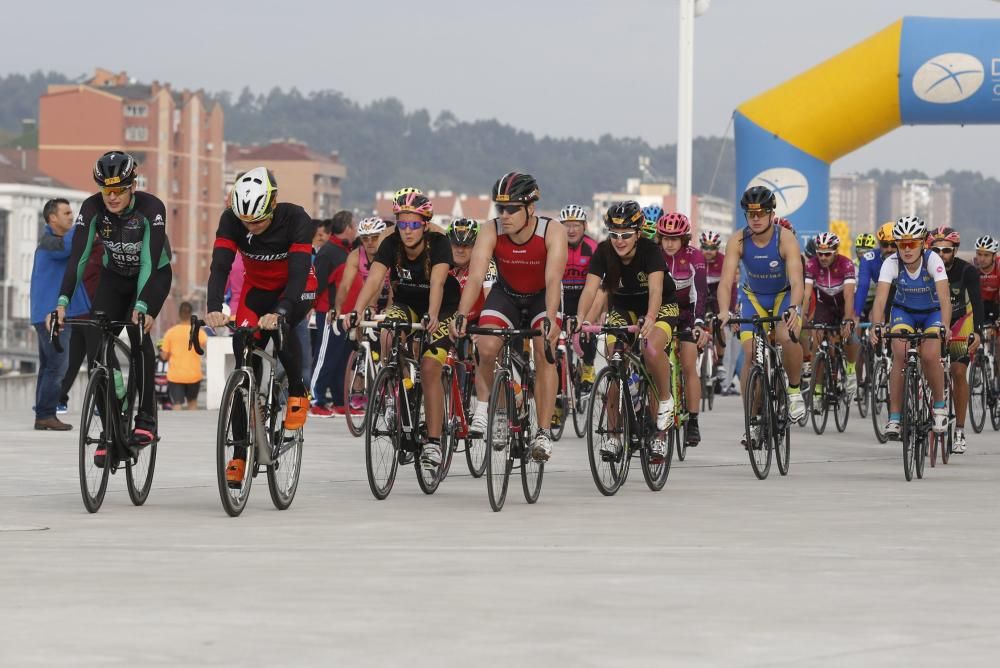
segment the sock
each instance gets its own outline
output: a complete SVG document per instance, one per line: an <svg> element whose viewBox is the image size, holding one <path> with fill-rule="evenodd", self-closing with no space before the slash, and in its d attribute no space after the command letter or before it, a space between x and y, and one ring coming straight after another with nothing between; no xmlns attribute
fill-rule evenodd
<svg viewBox="0 0 1000 668"><path fill-rule="evenodd" d="M933 405L934 409L942 409L946 407L946 402L942 401L938 402L939 401L935 401Z"/></svg>
<svg viewBox="0 0 1000 668"><path fill-rule="evenodd" d="M476 406L474 413L474 416L478 416L485 417L488 412L488 402L483 401L479 401Z"/></svg>
<svg viewBox="0 0 1000 668"><path fill-rule="evenodd" d="M430 444L435 444L440 446L440 438L438 437L427 437L427 443Z"/></svg>
<svg viewBox="0 0 1000 668"><path fill-rule="evenodd" d="M799 385L793 385L789 384L788 389L788 393L791 394L801 394Z"/></svg>
<svg viewBox="0 0 1000 668"><path fill-rule="evenodd" d="M693 413L689 413L689 421L693 423L697 423L698 419L698 414L699 413L695 412Z"/></svg>
<svg viewBox="0 0 1000 668"><path fill-rule="evenodd" d="M891 422L900 422L901 414L898 412L890 412L889 415L888 421Z"/></svg>
<svg viewBox="0 0 1000 668"><path fill-rule="evenodd" d="M856 363L846 362L846 369L848 374L855 374L856 372Z"/></svg>

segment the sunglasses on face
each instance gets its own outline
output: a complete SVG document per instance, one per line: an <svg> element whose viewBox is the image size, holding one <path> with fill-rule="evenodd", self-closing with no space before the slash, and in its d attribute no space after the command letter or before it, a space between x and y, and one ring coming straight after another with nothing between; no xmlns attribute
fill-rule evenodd
<svg viewBox="0 0 1000 668"><path fill-rule="evenodd" d="M940 254L953 254L955 250L953 247L945 247L935 246L931 248L937 253Z"/></svg>
<svg viewBox="0 0 1000 668"><path fill-rule="evenodd" d="M835 251L817 251L817 256L822 257L831 257L835 255Z"/></svg>
<svg viewBox="0 0 1000 668"><path fill-rule="evenodd" d="M524 208L524 206L519 204L497 204L496 209L499 215L507 214L510 215L514 215Z"/></svg>
<svg viewBox="0 0 1000 668"><path fill-rule="evenodd" d="M101 191L104 195L113 196L121 196L125 194L130 191L130 186L125 186L123 187L101 187Z"/></svg>
<svg viewBox="0 0 1000 668"><path fill-rule="evenodd" d="M916 249L920 247L922 243L920 240L908 240L904 241L900 241L896 243L898 248L904 250L911 250Z"/></svg>
<svg viewBox="0 0 1000 668"><path fill-rule="evenodd" d="M632 238L636 233L635 231L610 231L608 236L612 239L617 240L627 240Z"/></svg>
<svg viewBox="0 0 1000 668"><path fill-rule="evenodd" d="M702 251L716 251L720 248L717 246L701 245L700 247Z"/></svg>
<svg viewBox="0 0 1000 668"><path fill-rule="evenodd" d="M769 210L761 210L757 211L747 211L746 215L748 219L765 219L770 218L772 212Z"/></svg>
<svg viewBox="0 0 1000 668"><path fill-rule="evenodd" d="M401 230L416 230L422 228L424 224L422 221L397 221L396 226Z"/></svg>

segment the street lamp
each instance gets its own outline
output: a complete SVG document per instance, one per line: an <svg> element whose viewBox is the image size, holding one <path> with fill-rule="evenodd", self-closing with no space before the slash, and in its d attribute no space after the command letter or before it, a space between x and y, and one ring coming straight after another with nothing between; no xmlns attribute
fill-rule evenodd
<svg viewBox="0 0 1000 668"><path fill-rule="evenodd" d="M676 210L690 216L692 189L693 98L694 19L709 10L710 0L679 0L679 21L678 96L678 116L676 182Z"/></svg>

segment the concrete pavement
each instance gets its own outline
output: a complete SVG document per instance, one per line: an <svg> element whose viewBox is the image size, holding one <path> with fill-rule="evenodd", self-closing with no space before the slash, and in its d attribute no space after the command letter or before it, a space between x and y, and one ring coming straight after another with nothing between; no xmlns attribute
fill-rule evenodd
<svg viewBox="0 0 1000 668"><path fill-rule="evenodd" d="M888 666L995 665L1000 654L1000 532L1000 439L994 431L970 436L970 452L910 483L904 481L899 445L876 445L868 422L853 414L846 434L794 431L791 475L756 481L738 441L743 425L738 399L724 398L701 420L705 442L672 470L664 492L649 493L637 468L617 497L602 498L591 481L584 441L566 438L556 445L538 505L528 506L513 483L504 512L490 512L484 481L469 478L462 459L434 497L420 493L411 469L401 470L391 497L380 503L371 498L364 473L363 440L350 438L341 418L309 421L301 487L290 511L274 511L262 477L242 518L230 519L219 506L214 475L215 412L162 413L162 442L153 490L146 507L130 506L122 473L112 478L103 510L90 516L79 501L76 430L68 434L33 432L29 413L4 414L0 429L0 666L47 665L479 665Z"/></svg>

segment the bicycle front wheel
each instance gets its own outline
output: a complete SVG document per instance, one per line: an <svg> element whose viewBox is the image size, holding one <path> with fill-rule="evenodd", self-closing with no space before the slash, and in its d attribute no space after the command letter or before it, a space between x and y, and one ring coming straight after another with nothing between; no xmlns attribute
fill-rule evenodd
<svg viewBox="0 0 1000 668"><path fill-rule="evenodd" d="M573 403L573 418L574 430L578 438L584 438L588 432L587 426L589 417L588 402L589 395L585 395L581 392L580 383L582 362L578 359L575 364L571 377L571 392L570 396Z"/></svg>
<svg viewBox="0 0 1000 668"><path fill-rule="evenodd" d="M674 449L679 446L683 436L676 428L671 427L665 432L666 446L663 460L653 463L651 459L651 450L646 443L640 453L640 464L645 482L650 490L657 492L662 490L667 481L672 461Z"/></svg>
<svg viewBox="0 0 1000 668"><path fill-rule="evenodd" d="M763 480L768 476L772 457L770 408L770 399L767 392L764 368L755 365L751 370L747 383L747 390L745 394L745 419L747 448L752 468L757 478Z"/></svg>
<svg viewBox="0 0 1000 668"><path fill-rule="evenodd" d="M870 412L875 436L879 443L885 443L889 440L885 430L888 407L888 382L887 361L881 358L874 362L871 374L871 389L869 394L872 408Z"/></svg>
<svg viewBox="0 0 1000 668"><path fill-rule="evenodd" d="M572 397L572 390L570 386L569 370L567 364L566 355L564 351L557 356L557 377L559 384L556 397L555 412L550 423L550 431L553 442L557 442L561 439L565 429L566 422L569 418L570 408L569 404Z"/></svg>
<svg viewBox="0 0 1000 668"><path fill-rule="evenodd" d="M88 512L95 513L100 509L106 492L114 451L111 428L111 417L106 405L108 377L106 369L97 366L93 371L89 379L83 400L79 441L79 478L83 503ZM94 458L99 450L104 452L104 456Z"/></svg>
<svg viewBox="0 0 1000 668"><path fill-rule="evenodd" d="M912 481L916 457L920 450L919 442L921 430L926 427L922 423L921 415L922 410L919 404L923 400L917 396L918 382L914 371L906 370L904 378L904 388L901 418L901 437L903 452L903 463L905 480Z"/></svg>
<svg viewBox="0 0 1000 668"><path fill-rule="evenodd" d="M524 446L521 451L520 474L524 496L527 503L534 504L539 497L544 473L544 462L534 459L531 453L530 439L538 430L537 420L536 403L533 393L533 383L529 383L523 389L526 404L527 418L522 435Z"/></svg>
<svg viewBox="0 0 1000 668"><path fill-rule="evenodd" d="M399 439L401 429L398 416L400 408L396 403L398 382L396 371L393 367L384 367L377 375L369 393L365 427L366 472L371 492L376 499L383 500L389 495L394 483L398 466Z"/></svg>
<svg viewBox="0 0 1000 668"><path fill-rule="evenodd" d="M814 432L818 435L823 435L829 416L828 390L831 386L830 381L830 366L825 356L821 354L816 357L813 372L814 385L812 391L812 400L811 419Z"/></svg>
<svg viewBox="0 0 1000 668"><path fill-rule="evenodd" d="M350 433L356 437L361 435L364 429L366 410L368 385L370 380L367 376L368 363L363 354L366 349L363 348L350 352L345 374L344 393L344 401L345 419Z"/></svg>
<svg viewBox="0 0 1000 668"><path fill-rule="evenodd" d="M275 401L271 409L277 418L271 426L273 436L279 444L272 448L272 463L266 467L269 490L273 505L279 510L285 510L291 505L296 493L301 471L302 452L304 440L304 429L300 428L293 433L290 438L286 439L283 426L287 411L288 402L284 402L284 412L277 399L288 395L288 381L283 377L280 381L276 380L273 394Z"/></svg>
<svg viewBox="0 0 1000 668"><path fill-rule="evenodd" d="M511 437L510 422L516 412L510 380L510 372L504 368L496 372L492 386L488 407L488 421L486 439L487 454L486 461L487 488L490 505L494 512L499 512L503 507L507 492L512 464L511 454Z"/></svg>
<svg viewBox="0 0 1000 668"><path fill-rule="evenodd" d="M599 491L606 496L614 495L624 482L630 459L630 434L625 404L623 383L612 367L606 367L598 373L592 389L587 421L588 458L593 479Z"/></svg>
<svg viewBox="0 0 1000 668"><path fill-rule="evenodd" d="M837 360L831 366L831 370L835 371L835 375L831 375L827 388L832 391L834 400L833 409L835 422L838 432L843 433L846 429L849 418L851 403L850 397L846 390L847 369L843 356L838 356Z"/></svg>
<svg viewBox="0 0 1000 668"><path fill-rule="evenodd" d="M986 370L985 358L978 351L971 369L969 381L969 416L971 424L975 433L981 433L984 428L988 410L987 391L988 376Z"/></svg>
<svg viewBox="0 0 1000 668"><path fill-rule="evenodd" d="M143 505L148 498L151 488L155 467L158 439L137 451L134 456L129 455L126 465L126 479L129 496L134 505L139 506ZM128 406L138 405L138 388L136 388L133 396ZM157 421L157 403L153 402L153 420Z"/></svg>
<svg viewBox="0 0 1000 668"><path fill-rule="evenodd" d="M230 375L223 393L217 432L217 480L220 497L224 510L232 517L237 517L243 512L249 497L256 466L256 454L252 436L252 423L250 418L253 402L251 397L252 387L249 375L238 368ZM244 458L244 472L242 480L231 483L227 482L227 468L230 461L238 458L241 453Z"/></svg>
<svg viewBox="0 0 1000 668"><path fill-rule="evenodd" d="M855 398L859 416L863 419L868 417L870 405L870 394L872 390L871 384L873 361L870 347L866 344L862 349L861 353L858 358L857 369L857 394Z"/></svg>
<svg viewBox="0 0 1000 668"><path fill-rule="evenodd" d="M787 407L787 392L783 374L779 374L779 383L772 389L773 395L771 412L775 426L775 431L772 439L778 468L780 475L784 476L788 474L790 461L790 420Z"/></svg>

